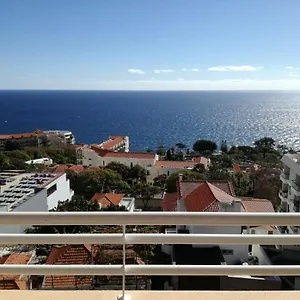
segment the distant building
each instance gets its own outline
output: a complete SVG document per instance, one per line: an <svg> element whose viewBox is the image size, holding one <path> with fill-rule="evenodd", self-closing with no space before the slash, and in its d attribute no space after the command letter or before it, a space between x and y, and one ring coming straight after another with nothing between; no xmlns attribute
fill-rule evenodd
<svg viewBox="0 0 300 300"><path fill-rule="evenodd" d="M285 154L281 160L284 166L280 176L280 178L282 185L281 189L279 193L279 197L281 201L280 210L283 212L300 212L300 154ZM282 227L283 231L282 232L293 234L300 234L300 226L289 226L287 227Z"/></svg>
<svg viewBox="0 0 300 300"><path fill-rule="evenodd" d="M99 204L100 208L105 208L111 206L123 206L127 209L126 210L130 212L134 212L135 210L135 198L131 197L124 197L124 194L106 193L95 193L91 200L92 201L97 201Z"/></svg>
<svg viewBox="0 0 300 300"><path fill-rule="evenodd" d="M46 212L56 207L59 201L64 201L68 199L71 199L74 193L70 188L70 181L66 178L66 174L54 174L44 173L36 174L26 173L14 174L14 176L7 176L7 173L0 173L0 178L7 178L2 184L0 192L0 211L9 213L10 212ZM4 225L0 227L0 233L21 233L29 226L11 225Z"/></svg>
<svg viewBox="0 0 300 300"><path fill-rule="evenodd" d="M129 137L127 136L109 136L108 140L103 141L102 143L97 146L101 148L101 149L106 150L117 152L129 152Z"/></svg>
<svg viewBox="0 0 300 300"><path fill-rule="evenodd" d="M10 134L0 135L0 151L6 150L6 149L10 150L18 147L22 148L27 147L39 147L47 145L47 138L46 134L42 131L41 130L37 130L35 131L30 133L26 133Z"/></svg>
<svg viewBox="0 0 300 300"><path fill-rule="evenodd" d="M25 162L26 164L31 165L49 165L53 164L53 160L49 158L40 158L38 159L30 160Z"/></svg>
<svg viewBox="0 0 300 300"><path fill-rule="evenodd" d="M60 141L64 144L68 145L69 144L73 145L74 143L75 145L75 138L71 131L65 130L49 130L43 132L46 134L49 141L51 144L51 142Z"/></svg>

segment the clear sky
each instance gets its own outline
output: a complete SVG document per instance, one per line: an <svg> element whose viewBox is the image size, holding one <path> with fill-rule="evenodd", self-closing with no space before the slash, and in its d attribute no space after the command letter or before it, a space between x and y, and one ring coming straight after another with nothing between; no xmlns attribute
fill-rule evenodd
<svg viewBox="0 0 300 300"><path fill-rule="evenodd" d="M0 0L0 89L157 89L161 90L180 89L300 89L300 0Z"/></svg>

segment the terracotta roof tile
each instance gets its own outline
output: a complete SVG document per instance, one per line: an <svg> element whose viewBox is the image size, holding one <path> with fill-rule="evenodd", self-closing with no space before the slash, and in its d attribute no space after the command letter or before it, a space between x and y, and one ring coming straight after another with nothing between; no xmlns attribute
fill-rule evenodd
<svg viewBox="0 0 300 300"><path fill-rule="evenodd" d="M64 172L69 169L69 166L67 165L60 164L62 165L58 165L55 167L55 171L59 173L64 173Z"/></svg>
<svg viewBox="0 0 300 300"><path fill-rule="evenodd" d="M47 259L46 264L55 264L59 265L64 264L70 265L75 264L92 264L92 255L91 248L86 245L68 245L61 247L53 247ZM83 287L92 286L93 276L77 276L73 275L67 276L58 276L54 275L45 277L44 286L46 288L62 288Z"/></svg>
<svg viewBox="0 0 300 300"><path fill-rule="evenodd" d="M55 167L55 171L59 173L65 173L67 169L68 170L71 170L79 174L80 173L85 170L85 167L82 165L70 165L60 164Z"/></svg>
<svg viewBox="0 0 300 300"><path fill-rule="evenodd" d="M21 254L17 253L13 253L6 259L5 264L28 264L32 256L33 255Z"/></svg>
<svg viewBox="0 0 300 300"><path fill-rule="evenodd" d="M82 165L71 165L73 166L69 167L69 170L71 170L79 174L80 173L84 171L85 169L86 168Z"/></svg>
<svg viewBox="0 0 300 300"><path fill-rule="evenodd" d="M103 193L102 193L95 193L91 200L94 201L98 201L102 208L105 207L107 207L111 205L115 205L115 206L119 205L120 202L124 196L124 194Z"/></svg>
<svg viewBox="0 0 300 300"><path fill-rule="evenodd" d="M240 165L234 164L233 166L233 170L236 174L237 173L241 172L241 170L239 166Z"/></svg>
<svg viewBox="0 0 300 300"><path fill-rule="evenodd" d="M200 164L199 163L204 165L206 168L208 164L208 159L204 157L194 157L193 160L196 164Z"/></svg>
<svg viewBox="0 0 300 300"><path fill-rule="evenodd" d="M271 201L267 200L268 199L249 198L242 198L242 204L246 212L275 212L272 204Z"/></svg>
<svg viewBox="0 0 300 300"><path fill-rule="evenodd" d="M0 140L15 139L28 138L33 137L46 136L46 134L41 131L37 131L37 132L26 133L10 134L0 135Z"/></svg>
<svg viewBox="0 0 300 300"><path fill-rule="evenodd" d="M124 142L124 137L122 136L110 136L108 141L106 141L103 143L99 145L102 149L110 150L114 150L113 148L119 144L123 142Z"/></svg>
<svg viewBox="0 0 300 300"><path fill-rule="evenodd" d="M176 192L174 193L165 193L164 196L162 204L163 210L164 211L176 211L178 197L178 193Z"/></svg>

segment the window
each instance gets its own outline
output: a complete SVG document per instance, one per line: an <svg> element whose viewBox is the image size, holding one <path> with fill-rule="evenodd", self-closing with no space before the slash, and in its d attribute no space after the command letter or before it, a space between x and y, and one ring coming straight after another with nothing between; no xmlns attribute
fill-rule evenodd
<svg viewBox="0 0 300 300"><path fill-rule="evenodd" d="M133 163L131 161L130 165L131 169L133 167Z"/></svg>
<svg viewBox="0 0 300 300"><path fill-rule="evenodd" d="M103 166L105 166L105 161L103 161Z"/></svg>
<svg viewBox="0 0 300 300"><path fill-rule="evenodd" d="M223 255L233 255L234 251L231 249L222 249L221 252Z"/></svg>
<svg viewBox="0 0 300 300"><path fill-rule="evenodd" d="M170 171L167 171L167 176L171 175L170 174Z"/></svg>
<svg viewBox="0 0 300 300"><path fill-rule="evenodd" d="M57 184L52 185L50 188L47 189L47 197L54 193L57 189Z"/></svg>

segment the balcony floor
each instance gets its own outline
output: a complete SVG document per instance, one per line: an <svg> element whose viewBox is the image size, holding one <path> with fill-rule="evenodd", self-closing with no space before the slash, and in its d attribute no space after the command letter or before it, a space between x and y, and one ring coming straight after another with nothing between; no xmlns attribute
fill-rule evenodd
<svg viewBox="0 0 300 300"><path fill-rule="evenodd" d="M300 292L291 291L287 292L283 291L271 291L273 292L265 291L260 292L238 291L217 291L219 292L211 291L202 292L194 291L129 291L127 295L131 295L130 300L180 300L184 299L195 300L205 300L209 299L216 300L277 300L287 299L292 300L300 299ZM81 300L85 299L92 300L116 300L120 292L116 291L1 291L1 300L69 300Z"/></svg>

